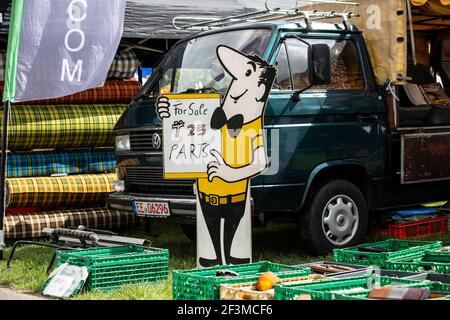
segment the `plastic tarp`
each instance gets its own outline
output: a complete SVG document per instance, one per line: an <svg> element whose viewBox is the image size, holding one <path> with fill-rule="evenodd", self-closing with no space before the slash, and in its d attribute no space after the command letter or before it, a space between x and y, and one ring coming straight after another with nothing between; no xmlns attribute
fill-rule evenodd
<svg viewBox="0 0 450 320"><path fill-rule="evenodd" d="M151 38L174 39L180 39L193 32L177 30L172 26L172 21L175 16L190 16L221 17L246 13L265 9L265 0L216 0L212 1L198 0L127 0L123 37L130 38ZM8 34L9 20L11 5L11 0L2 0L0 3L0 34ZM271 7L283 5L287 2L292 6L293 1L287 0L285 1L279 0L270 2Z"/></svg>
<svg viewBox="0 0 450 320"><path fill-rule="evenodd" d="M439 1L433 0L410 0L413 5L416 6L422 6L426 4L434 3L438 2L443 5L450 5L450 0L437 0Z"/></svg>
<svg viewBox="0 0 450 320"><path fill-rule="evenodd" d="M349 22L357 27L363 33L378 85L382 85L388 79L394 82L403 83L397 80L399 77L407 74L407 30L406 26L407 20L406 2L402 0L355 0L360 6L331 5L333 4L301 5L302 10L309 10L316 9L321 11L351 12L361 15L358 17L351 18ZM342 19L338 20L334 19L331 21L342 23Z"/></svg>
<svg viewBox="0 0 450 320"><path fill-rule="evenodd" d="M442 17L446 17L450 16L450 0L411 0L414 17L413 15L414 27L414 31L425 30L437 30L450 27L450 21L447 19L442 19Z"/></svg>
<svg viewBox="0 0 450 320"><path fill-rule="evenodd" d="M388 79L394 82L401 83L400 78L407 75L407 17L405 1L401 0L361 0L358 9L360 17L355 19L354 23L363 33L371 60L374 72L378 85L382 85Z"/></svg>
<svg viewBox="0 0 450 320"><path fill-rule="evenodd" d="M124 30L124 37L141 38L155 38L178 39L193 33L189 31L178 30L173 27L172 21L175 16L186 16L221 17L246 13L264 8L264 1L260 0L216 0L212 1L198 0L186 0L182 1L176 0L128 0L126 10Z"/></svg>
<svg viewBox="0 0 450 320"><path fill-rule="evenodd" d="M343 11L359 13L362 17L353 19L350 21L363 31L371 58L378 84L383 84L387 78L396 82L399 75L406 75L407 36L406 23L406 8L404 0L357 0L352 2L360 2L358 7L344 5L326 4L302 4L298 1L287 0L283 1L268 1L269 8L279 7L285 9L295 7L296 4L305 10L319 9L323 11ZM207 2L203 0L187 0L182 2L178 0L153 0L149 6L148 1L140 0L128 0L127 5L124 32L124 37L171 38L179 38L191 34L192 32L181 30L176 30L172 25L172 19L176 16L199 16L222 17L265 9L265 0L220 0ZM399 10L404 14L398 15Z"/></svg>
<svg viewBox="0 0 450 320"><path fill-rule="evenodd" d="M398 79L407 74L407 56L409 33L409 26L407 6L407 0L353 0L359 3L359 7L353 7L339 6L342 10L335 5L314 5L313 7L305 5L303 8L312 8L327 11L331 10L358 13L360 17L351 19L350 22L363 32L378 84L381 85L388 79L398 84L404 84L404 82ZM441 17L450 17L450 0L410 0L413 19L413 27L414 31L427 31L438 32L450 27L450 21Z"/></svg>

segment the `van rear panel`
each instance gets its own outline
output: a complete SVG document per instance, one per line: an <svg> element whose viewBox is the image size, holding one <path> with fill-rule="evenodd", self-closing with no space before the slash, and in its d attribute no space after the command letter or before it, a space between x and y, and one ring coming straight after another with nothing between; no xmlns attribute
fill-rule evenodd
<svg viewBox="0 0 450 320"><path fill-rule="evenodd" d="M425 133L403 134L401 138L401 184L407 184L432 181L446 180L450 180L450 132L435 132L431 133Z"/></svg>

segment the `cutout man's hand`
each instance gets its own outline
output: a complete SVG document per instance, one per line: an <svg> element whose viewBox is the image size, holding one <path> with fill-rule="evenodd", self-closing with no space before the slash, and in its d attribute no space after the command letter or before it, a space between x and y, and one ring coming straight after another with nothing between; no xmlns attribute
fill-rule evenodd
<svg viewBox="0 0 450 320"><path fill-rule="evenodd" d="M241 178L237 176L237 170L227 165L221 154L217 150L211 149L210 153L216 160L209 163L207 167L208 181L212 182L215 177L219 178L227 182L234 182L240 180Z"/></svg>
<svg viewBox="0 0 450 320"><path fill-rule="evenodd" d="M162 96L158 98L156 104L156 109L158 117L162 120L164 118L169 118L170 116L169 108L170 106L169 98L165 97L166 96Z"/></svg>

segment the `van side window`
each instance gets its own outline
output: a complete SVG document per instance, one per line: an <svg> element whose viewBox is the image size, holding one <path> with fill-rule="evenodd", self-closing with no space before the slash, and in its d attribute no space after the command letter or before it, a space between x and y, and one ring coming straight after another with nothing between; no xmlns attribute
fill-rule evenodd
<svg viewBox="0 0 450 320"><path fill-rule="evenodd" d="M331 65L332 69L331 78L331 83L326 85L314 86L310 89L317 90L364 90L365 86L364 80L361 69L360 57L357 50L356 44L351 40L324 40L312 39L308 42L312 44L319 43L325 43L331 48Z"/></svg>
<svg viewBox="0 0 450 320"><path fill-rule="evenodd" d="M292 79L294 84L294 90L299 90L309 86L309 71L308 60L306 59L308 51L308 45L295 38L287 38L286 41L288 59L292 75Z"/></svg>
<svg viewBox="0 0 450 320"><path fill-rule="evenodd" d="M292 90L291 80L290 76L289 65L287 56L286 47L284 43L282 43L280 48L276 62L276 66L278 70L276 78L274 82L273 89L276 90Z"/></svg>
<svg viewBox="0 0 450 320"><path fill-rule="evenodd" d="M159 94L157 95L167 94L171 92L171 88L173 72L173 69L168 69L161 77L159 81Z"/></svg>
<svg viewBox="0 0 450 320"><path fill-rule="evenodd" d="M311 44L327 44L331 50L331 59L332 75L330 84L316 86L312 86L309 90L331 91L342 90L364 90L365 86L364 80L361 69L360 57L358 53L356 45L352 40L335 39L303 39ZM287 38L281 47L277 59L277 65L278 71L277 78L274 85L274 90L297 90L306 88L309 84L309 74L307 56L308 46L303 42L295 38ZM290 79L289 69L292 74L292 79ZM293 89L290 83L293 82Z"/></svg>

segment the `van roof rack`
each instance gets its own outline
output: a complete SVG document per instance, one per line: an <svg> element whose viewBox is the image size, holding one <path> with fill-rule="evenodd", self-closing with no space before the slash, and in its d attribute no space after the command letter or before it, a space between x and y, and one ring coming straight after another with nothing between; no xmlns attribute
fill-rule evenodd
<svg viewBox="0 0 450 320"><path fill-rule="evenodd" d="M179 30L191 30L204 31L222 27L226 27L244 23L265 22L283 19L285 21L295 21L300 19L304 19L307 28L311 28L312 21L324 19L342 18L345 29L349 29L348 18L360 16L351 12L344 12L309 10L301 10L298 6L299 1L303 5L326 4L334 4L347 6L346 11L349 6L358 6L360 3L334 0L308 0L296 1L296 7L290 9L270 8L268 4L268 0L266 0L265 5L266 9L258 11L237 15L225 17L185 16L178 16L174 17L172 23L174 27Z"/></svg>

